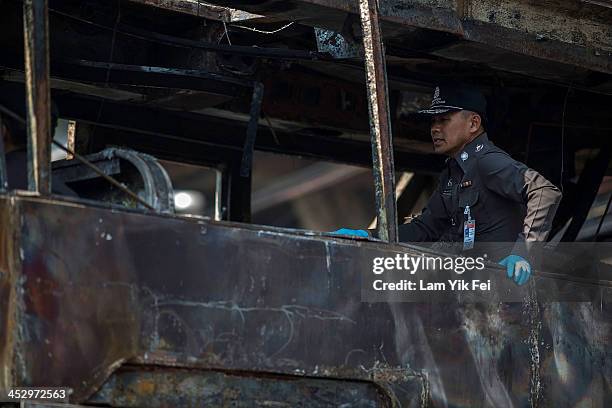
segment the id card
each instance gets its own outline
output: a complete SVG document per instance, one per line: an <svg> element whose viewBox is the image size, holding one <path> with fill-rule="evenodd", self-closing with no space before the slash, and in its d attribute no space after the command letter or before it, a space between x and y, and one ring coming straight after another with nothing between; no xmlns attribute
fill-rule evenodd
<svg viewBox="0 0 612 408"><path fill-rule="evenodd" d="M473 249L475 240L475 220L471 219L467 219L469 220L464 221L464 228L463 251Z"/></svg>

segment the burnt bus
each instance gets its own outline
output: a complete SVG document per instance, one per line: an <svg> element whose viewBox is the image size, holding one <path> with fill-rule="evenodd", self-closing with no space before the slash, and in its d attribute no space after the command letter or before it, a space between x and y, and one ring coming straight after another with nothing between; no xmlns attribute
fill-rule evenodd
<svg viewBox="0 0 612 408"><path fill-rule="evenodd" d="M0 95L22 89L25 114L15 116L27 126L28 190L11 189L3 159L0 168L0 406L48 407L75 406L148 407L232 406L237 407L612 407L610 238L610 109L612 105L612 10L607 1L511 2L501 6L488 2L362 0L218 1L214 4L197 1L0 0ZM484 259L478 273L465 272L464 279L488 282L487 293L400 295L372 291L377 259L431 258L464 259L440 246L397 242L397 227L410 213L421 211L445 161L432 153L428 127L411 116L440 80L478 84L488 96L488 135L497 144L563 189L564 195L549 239L528 285L517 287L493 259ZM344 198L343 208L325 207L334 218L365 206L376 219L377 238L350 238L280 219L283 204L311 189L342 185L348 172L370 175L371 204ZM269 169L279 169L285 157L302 157L319 164L256 195L253 167L260 153ZM178 188L184 166L207 170L207 212L182 211L196 199ZM459 272L438 267L428 276L453 281ZM51 105L57 105L62 130L51 129ZM75 195L53 194L52 183L65 183Z"/></svg>

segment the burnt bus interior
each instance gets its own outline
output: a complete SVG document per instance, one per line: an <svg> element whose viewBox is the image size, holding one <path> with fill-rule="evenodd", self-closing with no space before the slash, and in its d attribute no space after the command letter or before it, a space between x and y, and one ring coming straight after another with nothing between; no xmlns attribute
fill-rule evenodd
<svg viewBox="0 0 612 408"><path fill-rule="evenodd" d="M222 182L208 174L208 191L222 185L216 213L219 219L243 222L252 222L253 175L249 172L244 150L256 85L262 94L257 128L250 131L254 150L372 168L365 75L360 46L361 31L358 16L342 10L299 8L297 3L229 4L249 12L190 2L140 2L50 1L49 17L52 97L60 109L61 117L76 122L74 137L75 149L83 155L98 153L107 147L127 148L152 155L157 159L218 169ZM432 153L427 123L420 123L409 115L429 102L432 87L439 82L458 81L480 85L489 100L488 132L494 142L563 188L564 198L555 222L555 232L563 228L562 241L576 241L597 195L598 207L605 206L609 189L605 183L609 170L609 104L610 100L609 51L585 50L582 58L577 44L564 44L547 36L544 25L536 38L520 38L520 33L500 30L481 42L469 41L435 26L424 28L427 16L414 12L416 18L423 18L416 27L383 21L389 88L389 104L396 172L411 172L411 178L397 202L400 219L423 209L422 190L430 191L444 160ZM20 2L4 1L3 6L3 83L23 83L23 32ZM609 24L610 8L584 3L579 12L594 19L593 26ZM517 27L533 16L521 16L519 4L515 15L508 17L504 10L491 11L490 24L501 18L513 18ZM293 218L284 224L275 224L275 216L256 216L257 223L298 228L309 222ZM372 186L360 205L340 202L356 212L364 205L374 219ZM107 182L99 180L76 187L86 199ZM324 209L337 216L328 229L361 222L343 218L331 205ZM611 226L604 221L597 240L605 240ZM208 215L215 215L214 194L208 193ZM522 55L517 53L519 42L529 45ZM503 39L508 43L499 48L490 42ZM278 196L296 194L286 187ZM262 155L262 162L276 157ZM593 239L593 232L579 239ZM295 185L300 178L286 180ZM597 38L604 42L604 30Z"/></svg>
<svg viewBox="0 0 612 408"><path fill-rule="evenodd" d="M7 191L0 210L8 232L20 238L17 249L3 232L2 271L20 270L48 286L0 273L0 337L0 366L11 367L0 375L0 390L12 384L71 386L71 403L111 406L196 406L202 397L198 390L208 387L207 403L255 406L246 401L284 401L291 406L490 406L486 405L575 406L586 399L598 407L611 403L608 309L604 303L588 324L562 307L549 313L544 327L556 318L584 331L557 348L576 370L594 367L575 389L576 377L559 382L546 363L551 357L537 346L557 339L558 332L543 330L536 309L503 311L526 319L510 337L521 346L494 355L502 376L485 386L482 373L487 371L466 340L450 336L449 342L468 344L453 362L441 339L427 341L401 333L396 306L359 306L359 287L331 288L345 300L318 297L306 289L324 292L326 286L308 273L312 266L292 263L306 252L350 286L352 264L371 262L371 251L388 251L395 243L390 225L422 210L445 160L432 152L428 124L415 119L414 112L429 103L432 90L440 82L463 82L480 86L488 98L487 131L493 142L555 183L564 193L549 240L563 242L612 240L611 200L612 6L608 1L483 2L442 0L341 2L329 0L201 1L189 0L47 0L32 25L42 25L40 16L48 13L49 74L27 85L43 92L47 85L61 117L56 137L70 152L53 147L50 179L64 181L79 198ZM40 53L36 40L24 41L24 1L0 0L0 93L26 88L26 46ZM369 42L364 40L360 3L375 7L384 43L386 83L366 81ZM372 228L377 216L391 233L386 239L333 238L326 232L343 227ZM389 124L393 147L381 150L395 167L373 162L372 128L379 119ZM404 325L423 331L452 325L438 321L431 306L428 321L403 320ZM594 285L607 294L612 282L605 278L568 280L568 285ZM377 119L369 109L372 92L389 98ZM282 283L272 295L258 279L255 297L242 290L256 284L254 278ZM397 349L413 344L416 364L411 369ZM457 362L464 357L467 375L452 386ZM381 185L394 180L397 198L382 195ZM95 228L95 248L87 242L86 224ZM548 398L564 394L567 405L550 405ZM439 378L431 380L419 366L436 368ZM29 295L21 302L15 285L23 285ZM594 341L584 334L591 328L602 329ZM582 346L591 356L580 361L576 353ZM308 340L321 349L313 356ZM164 270L175 271L171 282Z"/></svg>

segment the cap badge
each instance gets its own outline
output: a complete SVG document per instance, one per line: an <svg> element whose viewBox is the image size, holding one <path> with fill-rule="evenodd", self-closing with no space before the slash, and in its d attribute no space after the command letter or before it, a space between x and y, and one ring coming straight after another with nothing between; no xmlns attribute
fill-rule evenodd
<svg viewBox="0 0 612 408"><path fill-rule="evenodd" d="M480 152L478 151L482 150L483 146L483 144L479 144L478 146L477 144L476 151L476 152Z"/></svg>
<svg viewBox="0 0 612 408"><path fill-rule="evenodd" d="M432 106L434 105L445 104L446 102L446 101L441 99L440 96L440 88L438 87L436 87L434 93L432 101Z"/></svg>
<svg viewBox="0 0 612 408"><path fill-rule="evenodd" d="M461 155L460 158L461 156L462 161L463 161L467 160L469 156L468 157L468 153L464 151Z"/></svg>
<svg viewBox="0 0 612 408"><path fill-rule="evenodd" d="M449 179L447 185L447 187L451 187L452 185L452 179Z"/></svg>

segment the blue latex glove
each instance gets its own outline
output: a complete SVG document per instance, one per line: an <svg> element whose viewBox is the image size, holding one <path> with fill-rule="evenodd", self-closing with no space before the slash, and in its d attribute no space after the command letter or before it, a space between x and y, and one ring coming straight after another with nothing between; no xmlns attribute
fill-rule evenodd
<svg viewBox="0 0 612 408"><path fill-rule="evenodd" d="M368 232L364 230L356 230L352 229L342 228L337 230L332 232L332 233L340 235L353 236L357 237L368 238L369 236Z"/></svg>
<svg viewBox="0 0 612 408"><path fill-rule="evenodd" d="M518 285L522 285L527 282L531 274L531 266L527 260L520 256L516 255L510 255L505 258L499 262L499 264L505 266L507 273L507 277L514 280Z"/></svg>

